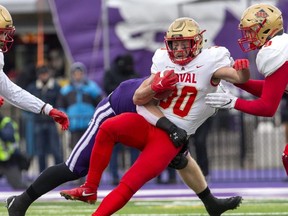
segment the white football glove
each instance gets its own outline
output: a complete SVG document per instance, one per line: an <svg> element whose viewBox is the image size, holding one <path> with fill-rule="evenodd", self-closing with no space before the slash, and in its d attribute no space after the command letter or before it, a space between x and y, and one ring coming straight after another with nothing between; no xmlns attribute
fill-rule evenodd
<svg viewBox="0 0 288 216"><path fill-rule="evenodd" d="M206 105L208 105L214 108L223 109L230 109L234 108L237 98L238 97L236 97L230 93L227 92L223 93L219 93L215 92L217 93L210 93L206 95L205 100Z"/></svg>

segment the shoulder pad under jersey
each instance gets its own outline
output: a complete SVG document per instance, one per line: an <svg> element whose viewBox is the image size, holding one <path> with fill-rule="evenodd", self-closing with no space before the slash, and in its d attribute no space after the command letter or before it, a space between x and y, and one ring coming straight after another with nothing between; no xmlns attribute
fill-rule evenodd
<svg viewBox="0 0 288 216"><path fill-rule="evenodd" d="M164 66L165 66L172 63L168 55L168 53L166 49L162 48L161 49L157 49L152 58L152 62L151 73L156 73L165 69Z"/></svg>
<svg viewBox="0 0 288 216"><path fill-rule="evenodd" d="M287 53L288 45L288 38L287 34L282 35L284 36L277 36L266 43L259 51L256 58L256 63L258 71L266 77L270 75L283 65L288 59L288 51ZM282 37L287 37L285 38Z"/></svg>
<svg viewBox="0 0 288 216"><path fill-rule="evenodd" d="M233 65L234 61L230 54L229 50L227 48L220 46L213 46L205 50L207 53L206 58L206 62L210 62L215 70L214 71L222 67L229 67Z"/></svg>

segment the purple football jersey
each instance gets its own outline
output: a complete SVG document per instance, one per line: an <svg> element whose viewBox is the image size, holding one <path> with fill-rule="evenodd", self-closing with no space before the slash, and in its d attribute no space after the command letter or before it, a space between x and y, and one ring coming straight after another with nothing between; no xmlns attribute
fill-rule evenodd
<svg viewBox="0 0 288 216"><path fill-rule="evenodd" d="M100 125L107 119L119 114L126 112L136 112L136 107L133 101L133 95L136 90L147 77L142 78L137 78L128 80L121 83L109 96L105 98L97 105L96 109L87 129L75 146L66 162L66 164L72 172L80 177L84 176L87 174L89 166L91 152L94 144L96 134L97 134Z"/></svg>
<svg viewBox="0 0 288 216"><path fill-rule="evenodd" d="M145 78L141 78L131 79L123 82L115 89L110 97L110 104L116 115L126 112L136 112L136 107L134 103L133 102L133 97L134 93L136 90L147 77L143 77Z"/></svg>

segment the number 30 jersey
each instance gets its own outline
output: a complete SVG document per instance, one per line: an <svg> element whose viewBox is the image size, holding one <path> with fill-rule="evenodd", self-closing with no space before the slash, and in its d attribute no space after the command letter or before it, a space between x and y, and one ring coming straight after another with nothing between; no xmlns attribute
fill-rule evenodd
<svg viewBox="0 0 288 216"><path fill-rule="evenodd" d="M158 105L160 109L168 119L186 131L188 135L194 134L197 128L208 118L215 113L215 108L205 105L205 97L207 93L216 92L217 88L211 81L214 72L223 67L231 67L233 60L230 55L230 53L225 47L218 47L214 46L207 49L203 49L201 53L194 59L191 62L184 66L179 65L172 62L169 57L166 49L158 49L155 53L152 59L153 63L151 69L151 73L162 72L166 70L173 70L178 76L178 82L176 85L176 89L169 97L164 100L160 101Z"/></svg>

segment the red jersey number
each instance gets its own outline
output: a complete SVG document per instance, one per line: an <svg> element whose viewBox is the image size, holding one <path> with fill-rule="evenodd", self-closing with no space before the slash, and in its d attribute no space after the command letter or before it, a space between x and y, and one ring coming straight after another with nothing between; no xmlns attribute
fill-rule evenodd
<svg viewBox="0 0 288 216"><path fill-rule="evenodd" d="M173 99L177 97L178 97L173 107L173 113L178 116L183 117L187 116L194 102L197 95L197 90L195 87L189 86L184 86L181 91L181 94L178 96L177 94L177 90L174 91L172 95L167 98L167 99L160 101L159 106L160 106L164 109L166 109L171 106L172 102ZM185 101L183 100L187 97L188 97Z"/></svg>

